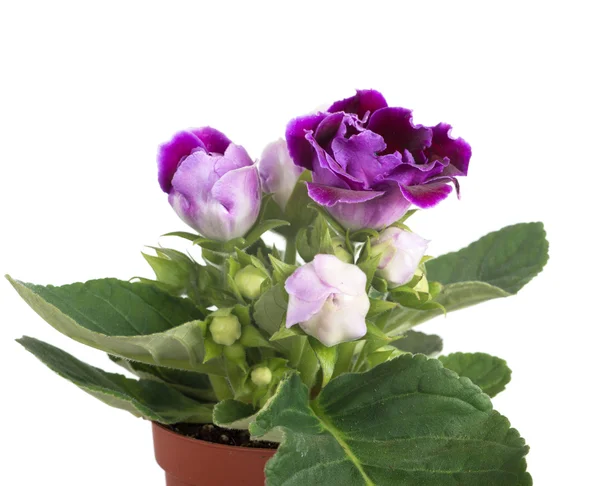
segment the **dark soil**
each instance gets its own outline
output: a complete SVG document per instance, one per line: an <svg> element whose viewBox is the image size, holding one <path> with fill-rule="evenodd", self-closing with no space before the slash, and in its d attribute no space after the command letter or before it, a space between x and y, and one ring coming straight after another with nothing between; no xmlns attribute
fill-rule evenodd
<svg viewBox="0 0 600 486"><path fill-rule="evenodd" d="M279 444L272 442L251 440L248 430L234 430L226 429L210 424L196 424L180 423L166 426L175 432L184 436L200 440L226 445L255 448L277 449Z"/></svg>

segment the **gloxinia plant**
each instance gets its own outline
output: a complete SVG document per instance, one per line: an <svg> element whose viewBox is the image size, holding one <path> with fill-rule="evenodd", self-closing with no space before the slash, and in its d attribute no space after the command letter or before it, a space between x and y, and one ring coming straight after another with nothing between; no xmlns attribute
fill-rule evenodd
<svg viewBox="0 0 600 486"><path fill-rule="evenodd" d="M107 278L57 287L31 284L8 278L22 298L55 329L78 341L108 353L112 360L140 379L108 373L85 364L53 346L25 336L19 342L60 375L106 403L161 424L213 424L226 430L247 429L253 438L279 443L277 453L267 464L265 474L269 485L337 484L342 485L531 485L525 459L528 449L518 432L493 407L490 399L505 388L512 373L503 359L482 353L442 354L442 338L413 330L420 323L484 301L513 295L541 271L547 260L548 245L542 223L521 223L493 232L461 250L434 258L426 255L429 242L407 226L419 208L432 208L458 187L457 177L467 176L472 150L462 138L451 138L449 124L428 127L415 124L409 109L390 107L379 92L368 90L332 104L327 111L296 117L287 126L286 137L269 145L257 162L218 130L207 127L179 132L158 149L158 180L176 214L196 232L178 231L165 236L186 239L202 249L202 261L163 245L144 255L157 278L125 281ZM286 239L285 250L264 243L267 231Z"/></svg>

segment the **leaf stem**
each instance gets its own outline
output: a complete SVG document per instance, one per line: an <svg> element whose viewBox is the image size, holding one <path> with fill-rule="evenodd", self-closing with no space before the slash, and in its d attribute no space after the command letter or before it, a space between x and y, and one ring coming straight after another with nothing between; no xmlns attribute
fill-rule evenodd
<svg viewBox="0 0 600 486"><path fill-rule="evenodd" d="M284 262L288 264L295 265L296 263L296 235L294 234L286 237L286 247L285 251Z"/></svg>

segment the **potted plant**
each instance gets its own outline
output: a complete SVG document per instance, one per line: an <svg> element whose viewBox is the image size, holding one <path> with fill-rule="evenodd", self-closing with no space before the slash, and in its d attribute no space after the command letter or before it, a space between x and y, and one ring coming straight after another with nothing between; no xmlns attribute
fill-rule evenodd
<svg viewBox="0 0 600 486"><path fill-rule="evenodd" d="M427 255L428 241L410 230L408 224L418 208L431 208L459 188L457 178L467 175L472 149L463 139L450 138L450 125L415 126L408 109L389 107L380 92L365 89L323 111L296 118L287 125L286 139L269 144L256 165L245 150L211 127L182 131L158 149L159 183L176 213L196 232L168 233L202 247L202 262L162 245L145 256L157 279L137 278L127 282L109 278L56 287L37 285L8 278L21 297L55 329L80 342L103 351L137 379L94 368L50 345L26 336L18 341L51 369L103 402L152 421L157 459L166 472L168 485L303 485L312 484L367 485L530 485L532 480L526 469L527 445L507 419L493 409L491 400L510 380L511 372L504 360L482 353L442 354L442 338L413 330L416 326L434 317L492 299L514 295L539 272L547 261L548 245L542 223L516 224L491 233L459 251L434 258ZM270 231L285 239L285 249L267 245L262 237Z"/></svg>

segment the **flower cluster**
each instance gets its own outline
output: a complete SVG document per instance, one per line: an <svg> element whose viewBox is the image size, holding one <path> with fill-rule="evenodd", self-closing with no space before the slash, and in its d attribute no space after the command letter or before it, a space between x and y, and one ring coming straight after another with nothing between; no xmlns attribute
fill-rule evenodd
<svg viewBox="0 0 600 486"><path fill-rule="evenodd" d="M411 282L417 273L419 288L426 291L424 271L419 272L428 242L405 227L392 225L405 216L412 204L423 209L432 207L449 195L454 184L458 193L457 177L467 175L471 152L470 146L462 139L450 138L451 126L441 123L431 128L413 123L411 110L390 106L378 91L360 90L352 97L333 103L327 111L295 118L287 126L286 137L267 145L256 165L244 148L234 144L222 133L209 127L179 132L159 149L158 162L160 184L177 214L204 238L222 242L245 237L257 222L261 206L261 191L271 194L283 217L295 208L287 208L303 170L311 173L305 184L305 192L312 201L326 210L332 221L348 232L371 230L378 232L369 242L371 257L377 259L376 275L390 288L401 287ZM362 337L366 332L365 318L369 309L365 274L355 263L355 244L348 248L343 234L339 234L331 255L318 254L291 275L285 286L289 299L286 323L288 327L299 324L305 333L318 339L327 346ZM237 273L235 280L243 296L256 299L267 275L263 270L251 266ZM290 249L289 263L296 263L295 249ZM287 234L297 235L304 228L290 228ZM307 202L294 200L291 206Z"/></svg>

